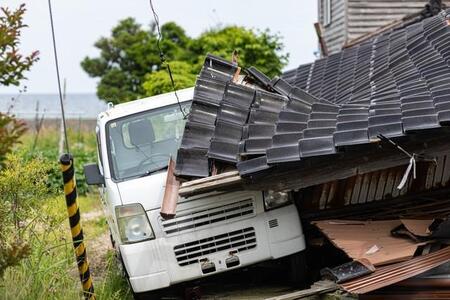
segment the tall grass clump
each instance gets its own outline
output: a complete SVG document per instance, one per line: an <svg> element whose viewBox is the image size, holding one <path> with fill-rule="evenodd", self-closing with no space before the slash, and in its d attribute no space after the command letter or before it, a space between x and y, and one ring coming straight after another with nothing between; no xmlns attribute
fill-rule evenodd
<svg viewBox="0 0 450 300"><path fill-rule="evenodd" d="M26 159L21 155L8 155L4 168L0 172L0 230L0 299L12 300L59 299L82 299L82 294L69 227L64 197L61 192L50 189L48 183L48 171L51 166L46 160L40 157ZM96 253L107 261L101 263L106 267L96 268L94 275L96 279L94 283L97 299L128 299L130 294L128 286L125 280L121 275L114 258L114 251L108 250L107 256L103 253ZM88 233L95 230L106 232L107 228L105 222L95 222L91 221L86 223L94 223L98 228L86 226ZM90 251L94 254L95 240L88 240L88 260ZM95 200L82 197L84 202Z"/></svg>
<svg viewBox="0 0 450 300"><path fill-rule="evenodd" d="M64 198L61 173L58 158L59 130L52 128L42 128L38 134L34 131L30 130L23 134L11 155L5 156L0 171L0 299L10 300L60 299L64 300L83 299L81 289ZM94 276L94 283L97 299L131 299L129 287L117 266L113 250L96 249L99 240L107 236L107 226L104 215L94 219L82 220L88 249L88 258L91 262L91 270ZM90 190L84 181L83 164L96 161L96 149L95 132L69 130L68 134L71 152L74 156L77 186L82 213L102 210L95 189Z"/></svg>
<svg viewBox="0 0 450 300"><path fill-rule="evenodd" d="M38 218L32 235L28 241L30 248L30 254L13 267L8 268L4 274L3 279L0 283L0 298L7 300L61 299L62 300L83 299L69 228L64 201L59 196L47 199L41 210L42 218ZM97 299L103 299L122 300L131 299L131 294L127 283L117 266L114 251L109 250L106 256L106 265L103 270L95 269L94 278L95 292ZM91 256L95 243L88 241L88 259L93 260Z"/></svg>

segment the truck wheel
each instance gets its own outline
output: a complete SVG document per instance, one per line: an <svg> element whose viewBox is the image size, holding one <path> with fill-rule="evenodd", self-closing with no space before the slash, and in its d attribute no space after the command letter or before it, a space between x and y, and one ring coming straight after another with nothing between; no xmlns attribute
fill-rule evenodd
<svg viewBox="0 0 450 300"><path fill-rule="evenodd" d="M150 291L152 292L136 293L133 292L133 298L136 300L160 300L162 295L157 291Z"/></svg>
<svg viewBox="0 0 450 300"><path fill-rule="evenodd" d="M109 237L110 235L110 241L113 249L114 248L115 250L115 242L112 235L111 231L110 230Z"/></svg>
<svg viewBox="0 0 450 300"><path fill-rule="evenodd" d="M291 284L296 287L301 288L306 286L307 271L306 258L305 251L301 251L301 252L296 253L289 256L289 279Z"/></svg>

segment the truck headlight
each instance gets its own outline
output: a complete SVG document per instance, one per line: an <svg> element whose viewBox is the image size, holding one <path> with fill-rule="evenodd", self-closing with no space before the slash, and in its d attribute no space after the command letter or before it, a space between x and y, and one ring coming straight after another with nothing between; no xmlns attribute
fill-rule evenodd
<svg viewBox="0 0 450 300"><path fill-rule="evenodd" d="M151 227L144 209L141 204L128 204L130 205L116 206L115 209L116 215L119 232L122 243L133 243L151 239L155 238L153 231Z"/></svg>
<svg viewBox="0 0 450 300"><path fill-rule="evenodd" d="M269 210L277 208L288 205L292 203L292 198L290 193L286 192L275 191L269 190L270 191L265 191L263 192L264 204L266 210Z"/></svg>

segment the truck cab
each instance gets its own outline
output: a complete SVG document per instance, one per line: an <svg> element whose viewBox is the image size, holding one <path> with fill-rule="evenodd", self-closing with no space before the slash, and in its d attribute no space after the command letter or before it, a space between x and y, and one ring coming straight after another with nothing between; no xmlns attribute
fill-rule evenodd
<svg viewBox="0 0 450 300"><path fill-rule="evenodd" d="M161 289L176 284L274 259L301 254L305 247L304 237L298 212L288 193L268 191L250 191L214 192L178 199L175 218L163 219L160 213L165 187L169 157L175 158L181 141L185 123L184 112L188 112L193 96L193 88L177 91L179 102L173 92L113 106L98 115L96 129L98 148L98 163L85 166L85 173L88 184L99 185L101 199L109 226L114 247L122 261L132 290L136 295ZM303 260L293 259L295 269L304 269Z"/></svg>

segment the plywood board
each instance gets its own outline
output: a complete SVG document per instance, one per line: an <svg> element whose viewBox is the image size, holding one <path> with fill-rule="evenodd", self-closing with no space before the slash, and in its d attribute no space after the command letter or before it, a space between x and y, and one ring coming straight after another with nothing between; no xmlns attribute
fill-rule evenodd
<svg viewBox="0 0 450 300"><path fill-rule="evenodd" d="M406 260L411 258L419 245L422 245L411 240L391 236L391 230L402 224L400 220L378 221L354 221L329 220L325 221L318 221L314 223L329 239L335 246L341 249L350 257L354 259L368 259L373 265L377 266Z"/></svg>
<svg viewBox="0 0 450 300"><path fill-rule="evenodd" d="M425 220L409 219L401 219L401 221L406 228L406 229L412 233L417 236L425 237L430 235L431 233L429 229L429 226L433 223L432 219Z"/></svg>

